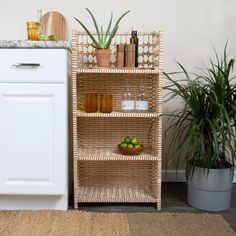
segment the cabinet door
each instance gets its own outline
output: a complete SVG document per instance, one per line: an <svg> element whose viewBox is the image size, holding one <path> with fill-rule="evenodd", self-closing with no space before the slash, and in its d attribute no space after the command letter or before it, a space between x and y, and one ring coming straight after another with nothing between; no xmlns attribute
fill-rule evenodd
<svg viewBox="0 0 236 236"><path fill-rule="evenodd" d="M28 194L57 195L64 194L66 190L67 172L67 110L66 87L62 84L0 84L0 194Z"/></svg>

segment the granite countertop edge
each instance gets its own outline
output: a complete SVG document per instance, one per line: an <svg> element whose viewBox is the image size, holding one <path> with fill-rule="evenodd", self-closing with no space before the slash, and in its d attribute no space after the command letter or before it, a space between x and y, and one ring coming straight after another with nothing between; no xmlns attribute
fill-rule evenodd
<svg viewBox="0 0 236 236"><path fill-rule="evenodd" d="M71 49L71 45L70 41L38 41L20 40L0 40L0 48L31 48L35 49L39 48L43 48L48 49L46 48L63 49Z"/></svg>

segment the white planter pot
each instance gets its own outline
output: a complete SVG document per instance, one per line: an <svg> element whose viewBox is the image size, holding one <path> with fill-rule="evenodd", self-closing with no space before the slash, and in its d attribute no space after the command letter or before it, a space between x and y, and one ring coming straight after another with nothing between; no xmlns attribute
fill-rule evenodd
<svg viewBox="0 0 236 236"><path fill-rule="evenodd" d="M190 176L188 182L188 204L196 208L208 211L223 211L229 209L231 204L231 195L233 176L233 172L231 168L221 169L210 169L209 176L207 169L201 168L196 168L193 177Z"/></svg>

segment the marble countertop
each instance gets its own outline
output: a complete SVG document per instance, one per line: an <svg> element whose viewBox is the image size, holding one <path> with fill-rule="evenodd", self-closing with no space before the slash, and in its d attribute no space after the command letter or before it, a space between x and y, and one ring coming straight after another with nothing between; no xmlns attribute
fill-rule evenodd
<svg viewBox="0 0 236 236"><path fill-rule="evenodd" d="M66 49L70 49L71 47L70 42L68 41L38 41L20 40L0 40L0 48L47 48L62 49L62 48Z"/></svg>

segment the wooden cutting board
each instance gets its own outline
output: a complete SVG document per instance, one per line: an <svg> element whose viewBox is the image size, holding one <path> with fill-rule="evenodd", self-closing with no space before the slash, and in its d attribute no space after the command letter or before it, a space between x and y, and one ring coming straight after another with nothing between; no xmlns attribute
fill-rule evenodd
<svg viewBox="0 0 236 236"><path fill-rule="evenodd" d="M61 40L66 40L66 22L65 18L61 13L53 11L49 12L47 12L47 13L43 15L42 20L43 20L44 30L45 37L47 37L50 35L54 35L58 41Z"/></svg>

